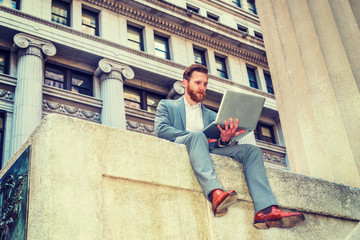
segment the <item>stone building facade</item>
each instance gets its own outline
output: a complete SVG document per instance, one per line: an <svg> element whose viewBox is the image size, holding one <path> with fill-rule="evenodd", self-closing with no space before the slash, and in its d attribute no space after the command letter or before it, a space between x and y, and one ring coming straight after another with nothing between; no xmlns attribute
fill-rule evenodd
<svg viewBox="0 0 360 240"><path fill-rule="evenodd" d="M218 109L224 90L229 89L265 97L266 102L256 131L239 142L256 144L262 148L265 161L286 169L286 150L264 45L257 9L253 0L207 0L132 0L0 0L0 100L2 167L46 115L53 112L75 117L123 129L153 134L153 124L157 103L164 98L177 98L184 92L181 84L182 74L187 65L197 62L206 65L209 70L208 96L204 104L214 110Z"/></svg>

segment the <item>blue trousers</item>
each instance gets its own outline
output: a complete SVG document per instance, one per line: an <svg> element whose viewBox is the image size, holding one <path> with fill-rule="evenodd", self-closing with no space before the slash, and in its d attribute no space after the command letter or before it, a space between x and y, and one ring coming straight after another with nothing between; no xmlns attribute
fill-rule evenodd
<svg viewBox="0 0 360 240"><path fill-rule="evenodd" d="M261 149L256 146L248 144L242 144L229 147L219 148L209 148L209 144L205 135L201 132L192 132L186 135L176 138L175 142L178 143L185 144L190 158L191 164L198 181L201 186L206 197L215 189L222 189L220 183L218 182L211 158L210 153L226 156L234 158L243 165L244 173L247 185L252 199L254 203L255 213L271 205L277 205L276 199L271 190L265 171Z"/></svg>

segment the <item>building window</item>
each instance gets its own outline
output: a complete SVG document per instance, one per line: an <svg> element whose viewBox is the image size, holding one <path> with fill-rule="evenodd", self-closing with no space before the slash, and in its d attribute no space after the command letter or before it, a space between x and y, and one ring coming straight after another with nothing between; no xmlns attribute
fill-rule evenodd
<svg viewBox="0 0 360 240"><path fill-rule="evenodd" d="M232 3L236 6L240 8L241 8L241 4L240 0L233 0Z"/></svg>
<svg viewBox="0 0 360 240"><path fill-rule="evenodd" d="M256 5L255 4L255 0L247 0L248 8L249 12L253 13L253 14L257 15Z"/></svg>
<svg viewBox="0 0 360 240"><path fill-rule="evenodd" d="M18 9L19 11L20 7L20 0L0 0L0 5L1 5L15 9Z"/></svg>
<svg viewBox="0 0 360 240"><path fill-rule="evenodd" d="M5 129L5 113L1 112L0 113L0 168L2 167L3 163L2 164L3 154L4 139Z"/></svg>
<svg viewBox="0 0 360 240"><path fill-rule="evenodd" d="M6 51L0 50L0 73L3 74L9 74L9 65L10 53Z"/></svg>
<svg viewBox="0 0 360 240"><path fill-rule="evenodd" d="M194 51L195 63L198 63L203 65L206 66L206 64L205 51L204 51L194 48Z"/></svg>
<svg viewBox="0 0 360 240"><path fill-rule="evenodd" d="M190 11L195 13L199 13L200 9L197 7L187 4L186 7L186 9Z"/></svg>
<svg viewBox="0 0 360 240"><path fill-rule="evenodd" d="M138 109L141 109L152 113L156 113L156 109L160 100L164 98L163 96L142 90L126 86L124 86L124 96L125 106Z"/></svg>
<svg viewBox="0 0 360 240"><path fill-rule="evenodd" d="M248 28L239 24L237 26L238 30L244 33L248 33Z"/></svg>
<svg viewBox="0 0 360 240"><path fill-rule="evenodd" d="M217 74L219 77L225 78L227 79L228 78L228 74L226 68L226 63L225 58L220 57L216 56L215 55L215 60L216 64Z"/></svg>
<svg viewBox="0 0 360 240"><path fill-rule="evenodd" d="M255 69L253 68L247 67L247 70L249 81L251 87L259 89L258 88L258 84L256 76Z"/></svg>
<svg viewBox="0 0 360 240"><path fill-rule="evenodd" d="M276 144L275 138L274 135L273 126L266 124L262 123L258 123L258 124L254 132L255 136L256 139L264 141L271 143Z"/></svg>
<svg viewBox="0 0 360 240"><path fill-rule="evenodd" d="M70 69L64 68L51 64L47 64L45 68L45 72L44 83L46 85L63 89L73 92L82 94L92 96L92 75L84 73Z"/></svg>
<svg viewBox="0 0 360 240"><path fill-rule="evenodd" d="M66 2L55 0L53 0L52 3L51 19L52 21L63 25L70 26L70 4Z"/></svg>
<svg viewBox="0 0 360 240"><path fill-rule="evenodd" d="M127 27L128 39L128 43L129 47L130 47L137 50L144 51L143 36L143 32L141 28L137 28L129 25Z"/></svg>
<svg viewBox="0 0 360 240"><path fill-rule="evenodd" d="M215 21L219 21L219 16L216 15L211 13L207 12L207 16L210 20L211 19Z"/></svg>
<svg viewBox="0 0 360 240"><path fill-rule="evenodd" d="M156 35L154 37L155 55L162 58L166 59L170 59L169 48L168 44L168 40L167 38Z"/></svg>
<svg viewBox="0 0 360 240"><path fill-rule="evenodd" d="M98 17L98 13L86 10L87 9L82 9L82 31L89 34L99 36L99 30Z"/></svg>
<svg viewBox="0 0 360 240"><path fill-rule="evenodd" d="M263 39L263 37L261 33L254 31L254 35L256 38Z"/></svg>
<svg viewBox="0 0 360 240"><path fill-rule="evenodd" d="M271 75L267 73L264 73L265 80L267 88L268 93L274 94L273 86L272 84Z"/></svg>

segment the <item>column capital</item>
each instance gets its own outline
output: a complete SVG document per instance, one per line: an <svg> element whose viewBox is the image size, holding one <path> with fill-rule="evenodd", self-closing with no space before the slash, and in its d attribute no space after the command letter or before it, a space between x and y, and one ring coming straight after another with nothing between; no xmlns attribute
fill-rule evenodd
<svg viewBox="0 0 360 240"><path fill-rule="evenodd" d="M123 81L123 77L127 79L131 79L134 78L134 73L133 69L129 66L112 60L104 58L99 61L98 66L98 67L95 72L95 76L100 76L100 77L102 81L110 78L115 79L119 79L117 80Z"/></svg>
<svg viewBox="0 0 360 240"><path fill-rule="evenodd" d="M29 49L29 51L22 51L22 55L32 54L42 58L42 54L44 54L47 56L54 56L56 53L56 48L52 42L30 35L23 33L18 33L13 38L15 45L16 48Z"/></svg>

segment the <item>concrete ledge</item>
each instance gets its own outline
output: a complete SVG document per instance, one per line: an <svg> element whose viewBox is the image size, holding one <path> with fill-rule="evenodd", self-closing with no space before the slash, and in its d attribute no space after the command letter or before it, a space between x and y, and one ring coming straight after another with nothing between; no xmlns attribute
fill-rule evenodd
<svg viewBox="0 0 360 240"><path fill-rule="evenodd" d="M239 202L229 209L229 214L222 218L213 218L210 205L206 200L191 168L185 146L144 134L116 129L93 123L52 113L46 117L41 124L9 162L1 172L1 177L29 144L31 148L29 182L28 239L205 239L344 239L355 227L360 220L359 209L360 189L297 174L266 165L267 172L271 186L281 208L303 210L307 221L293 229L272 229L265 231L255 229L252 224L254 214L253 205L245 183L241 164L232 159L216 155L212 155L218 177L225 189L235 189L239 194Z"/></svg>

